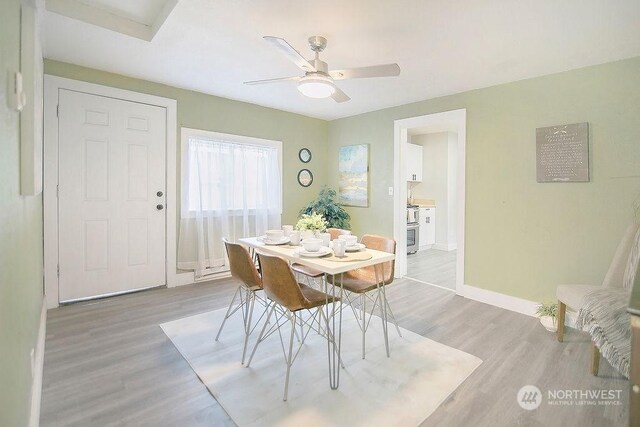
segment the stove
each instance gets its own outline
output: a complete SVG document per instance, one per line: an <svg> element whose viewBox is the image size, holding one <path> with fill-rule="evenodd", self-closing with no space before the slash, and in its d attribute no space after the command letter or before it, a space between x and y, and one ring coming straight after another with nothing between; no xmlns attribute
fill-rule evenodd
<svg viewBox="0 0 640 427"><path fill-rule="evenodd" d="M407 204L407 253L412 254L417 252L419 248L419 206L412 204Z"/></svg>

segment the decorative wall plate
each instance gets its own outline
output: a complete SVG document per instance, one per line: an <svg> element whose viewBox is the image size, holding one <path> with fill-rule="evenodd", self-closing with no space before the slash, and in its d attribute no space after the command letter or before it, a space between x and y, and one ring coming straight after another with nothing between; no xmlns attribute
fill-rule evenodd
<svg viewBox="0 0 640 427"><path fill-rule="evenodd" d="M298 181L299 184L304 187L308 187L312 184L313 180L313 176L311 172L307 169L304 169L300 170L297 177Z"/></svg>
<svg viewBox="0 0 640 427"><path fill-rule="evenodd" d="M302 148L299 152L299 158L301 162L305 163L309 163L312 157L312 155L309 149L307 148Z"/></svg>

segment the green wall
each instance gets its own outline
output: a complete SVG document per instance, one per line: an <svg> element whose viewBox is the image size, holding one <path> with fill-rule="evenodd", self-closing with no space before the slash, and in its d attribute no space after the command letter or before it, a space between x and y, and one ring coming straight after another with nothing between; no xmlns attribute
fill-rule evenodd
<svg viewBox="0 0 640 427"><path fill-rule="evenodd" d="M632 218L632 201L640 192L640 129L637 118L640 114L640 57L627 60L452 95L328 122L294 114L50 60L45 60L45 73L172 98L178 100L178 125L284 141L284 206L283 223L294 223L299 209L315 196L323 182L337 188L337 152L341 145L370 143L370 208L348 208L355 233L373 232L392 235L393 202L386 189L393 184L393 120L462 108L467 108L467 158L465 283L471 285L531 300L553 299L557 283L597 283L603 278L623 229ZM588 183L537 184L535 174L535 128L575 122L590 122L592 180ZM297 158L298 149L307 146L313 151L313 159L309 165L314 175L314 184L307 189L297 186L296 175L302 165Z"/></svg>
<svg viewBox="0 0 640 427"><path fill-rule="evenodd" d="M8 92L12 86L6 82L20 67L20 0L5 0L0 15L0 75L2 79L0 86L0 426L27 426L29 416L31 385L30 351L36 346L42 300L42 195L32 197L20 196L20 176L19 161L20 141L19 114L7 106Z"/></svg>
<svg viewBox="0 0 640 427"><path fill-rule="evenodd" d="M180 127L185 127L283 141L283 224L294 222L300 209L316 196L322 183L326 182L326 154L327 122L325 121L256 105L227 99L132 78L51 60L45 60L45 73L68 78L165 97L177 100L178 138L178 160L180 156ZM311 170L314 176L314 183L308 188L301 187L297 182L297 172L304 167ZM305 146L312 151L312 161L304 166L298 159L298 151Z"/></svg>
<svg viewBox="0 0 640 427"><path fill-rule="evenodd" d="M393 201L386 188L393 185L393 120L463 108L467 109L465 284L535 301L554 298L556 285L560 283L599 283L603 279L623 230L633 218L632 202L640 192L640 57L622 61L491 87L387 109L330 122L328 137L328 177L330 185L336 187L337 153L341 145L370 143L370 208L349 208L355 233L371 232L392 235ZM589 122L592 180L588 183L536 183L535 128L577 122Z"/></svg>

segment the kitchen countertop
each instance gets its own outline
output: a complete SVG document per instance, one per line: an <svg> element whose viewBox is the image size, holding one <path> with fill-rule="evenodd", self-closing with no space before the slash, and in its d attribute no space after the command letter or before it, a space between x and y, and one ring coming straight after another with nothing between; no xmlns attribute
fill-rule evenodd
<svg viewBox="0 0 640 427"><path fill-rule="evenodd" d="M431 199L423 199L415 198L414 200L414 204L415 204L422 208L424 207L431 208L435 208L436 206L435 200Z"/></svg>

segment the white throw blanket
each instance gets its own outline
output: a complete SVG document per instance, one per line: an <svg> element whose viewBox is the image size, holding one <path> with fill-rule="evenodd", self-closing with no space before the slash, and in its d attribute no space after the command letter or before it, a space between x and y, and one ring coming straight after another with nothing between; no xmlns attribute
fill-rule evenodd
<svg viewBox="0 0 640 427"><path fill-rule="evenodd" d="M577 328L588 332L603 356L614 368L627 378L629 377L630 368L631 336L630 319L627 311L630 295L630 289L604 288L589 293L585 298L585 302L578 315Z"/></svg>

